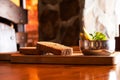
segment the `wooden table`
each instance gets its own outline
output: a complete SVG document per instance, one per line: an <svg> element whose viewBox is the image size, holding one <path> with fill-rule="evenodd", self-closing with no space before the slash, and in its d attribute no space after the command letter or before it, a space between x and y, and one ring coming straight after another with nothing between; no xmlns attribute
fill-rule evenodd
<svg viewBox="0 0 120 80"><path fill-rule="evenodd" d="M0 80L120 80L120 66L119 64L112 66L108 65L100 66L102 65L97 66L99 65L61 65L45 64L16 64L10 63L6 61L7 62L0 61Z"/></svg>

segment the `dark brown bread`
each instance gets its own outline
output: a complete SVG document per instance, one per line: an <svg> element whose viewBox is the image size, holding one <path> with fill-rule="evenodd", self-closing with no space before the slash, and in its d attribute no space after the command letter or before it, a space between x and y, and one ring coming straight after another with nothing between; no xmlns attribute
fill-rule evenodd
<svg viewBox="0 0 120 80"><path fill-rule="evenodd" d="M19 48L20 53L27 55L34 55L38 54L36 48L37 47L20 47L20 50Z"/></svg>
<svg viewBox="0 0 120 80"><path fill-rule="evenodd" d="M51 53L55 55L72 55L73 53L73 49L74 48L70 47L57 43L52 42L40 41L42 42L37 42L37 50L39 54L44 53L42 54Z"/></svg>

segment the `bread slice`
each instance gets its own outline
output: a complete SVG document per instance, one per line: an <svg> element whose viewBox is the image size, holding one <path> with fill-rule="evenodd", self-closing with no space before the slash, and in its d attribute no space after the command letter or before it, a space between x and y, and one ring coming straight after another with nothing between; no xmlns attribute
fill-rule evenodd
<svg viewBox="0 0 120 80"><path fill-rule="evenodd" d="M72 55L73 53L73 49L74 48L70 47L57 43L44 41L40 41L42 42L37 42L37 50L39 54L43 55L47 53L52 53L54 55L65 55L63 56L68 55ZM41 54L42 53L44 54Z"/></svg>
<svg viewBox="0 0 120 80"><path fill-rule="evenodd" d="M20 47L19 50L20 53L27 55L34 55L38 54L36 48L37 47Z"/></svg>

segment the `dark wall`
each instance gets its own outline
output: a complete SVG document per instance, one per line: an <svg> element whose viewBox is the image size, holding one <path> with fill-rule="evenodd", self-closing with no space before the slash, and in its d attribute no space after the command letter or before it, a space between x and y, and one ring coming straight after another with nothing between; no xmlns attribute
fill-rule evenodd
<svg viewBox="0 0 120 80"><path fill-rule="evenodd" d="M82 16L84 5L84 0L37 0L39 1L38 6L39 25L39 40L42 41L51 41L60 43L66 45L71 46L78 45L79 39L80 26L81 28L82 26Z"/></svg>

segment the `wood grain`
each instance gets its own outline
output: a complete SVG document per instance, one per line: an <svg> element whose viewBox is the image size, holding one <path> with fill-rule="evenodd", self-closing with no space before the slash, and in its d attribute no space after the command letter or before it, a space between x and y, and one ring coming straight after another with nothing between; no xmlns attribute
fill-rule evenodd
<svg viewBox="0 0 120 80"><path fill-rule="evenodd" d="M116 54L112 54L109 56L91 56L77 55L76 56L75 52L73 56L66 56L52 55L47 55L49 56L43 55L28 55L16 54L12 54L11 57L11 62L14 63L38 63L53 64L83 64L87 65L85 64L89 65L87 64L98 65L111 65L118 64L120 61L120 53L118 52L114 53Z"/></svg>
<svg viewBox="0 0 120 80"><path fill-rule="evenodd" d="M120 65L109 66L107 65L108 66L103 65L105 66L91 65L93 66L89 65L52 65L48 64L50 65L44 64L15 64L7 62L0 61L0 80L118 80L120 79L119 74L120 76Z"/></svg>
<svg viewBox="0 0 120 80"><path fill-rule="evenodd" d="M0 11L0 17L4 18L8 20L17 24L23 24L27 23L28 19L27 18L27 10L24 9L17 6L9 0L0 0L0 9L1 13Z"/></svg>

